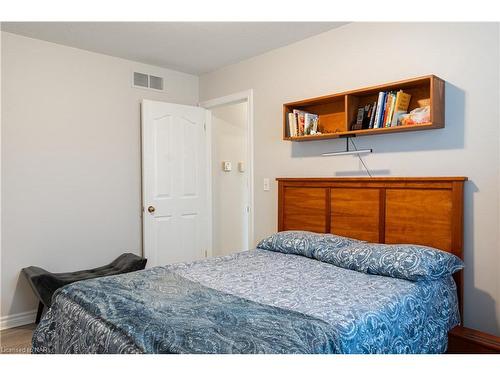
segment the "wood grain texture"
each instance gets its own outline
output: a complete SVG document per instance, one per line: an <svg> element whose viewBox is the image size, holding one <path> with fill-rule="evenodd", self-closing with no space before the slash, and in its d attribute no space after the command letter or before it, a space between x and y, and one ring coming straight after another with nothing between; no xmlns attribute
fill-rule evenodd
<svg viewBox="0 0 500 375"><path fill-rule="evenodd" d="M380 242L380 236L379 230L380 222L380 204L379 189L359 188L338 188L336 189L331 189L331 197L330 201L331 211L331 218L330 216L331 227L330 232L338 235L355 238L371 242Z"/></svg>
<svg viewBox="0 0 500 375"><path fill-rule="evenodd" d="M325 104L300 107L301 110L319 115L318 128L322 133L327 133L344 132L349 129L347 129L345 112L345 102L343 98L340 100L334 101L330 103Z"/></svg>
<svg viewBox="0 0 500 375"><path fill-rule="evenodd" d="M321 188L284 187L284 197L282 219L282 224L283 230L305 230L322 233L326 233L326 222L327 206L326 202L327 194L327 189Z"/></svg>
<svg viewBox="0 0 500 375"><path fill-rule="evenodd" d="M441 103L437 106L431 106L431 122L444 128L445 120L445 81L437 77L435 77L431 82L431 95L430 97L431 103Z"/></svg>
<svg viewBox="0 0 500 375"><path fill-rule="evenodd" d="M278 178L278 230L307 230L320 233L332 233L379 243L412 243L430 246L452 253L463 259L463 187L466 177L393 177L359 178ZM463 272L459 272L454 275L457 286L460 310L463 318Z"/></svg>
<svg viewBox="0 0 500 375"><path fill-rule="evenodd" d="M452 219L451 215L452 203L452 194L450 189L387 189L386 194L386 204L385 242L394 244L401 243L412 243L434 247L446 251L453 252L451 247L452 239Z"/></svg>

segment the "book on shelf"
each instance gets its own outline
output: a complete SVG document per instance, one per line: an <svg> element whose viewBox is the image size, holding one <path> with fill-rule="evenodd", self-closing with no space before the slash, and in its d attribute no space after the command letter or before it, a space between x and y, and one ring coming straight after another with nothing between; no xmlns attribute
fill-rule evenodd
<svg viewBox="0 0 500 375"><path fill-rule="evenodd" d="M384 110L381 123L379 127L381 128L385 127L386 122L390 104L391 98L391 92L387 92L386 91L385 96Z"/></svg>
<svg viewBox="0 0 500 375"><path fill-rule="evenodd" d="M351 130L358 130L362 129L362 125L364 117L364 107L359 107L357 111L356 122L351 126Z"/></svg>
<svg viewBox="0 0 500 375"><path fill-rule="evenodd" d="M294 137L297 136L297 121L296 117L294 113L290 112L289 114L288 112L288 123L289 135L290 137Z"/></svg>
<svg viewBox="0 0 500 375"><path fill-rule="evenodd" d="M362 121L362 129L368 129L369 127L370 118L372 110L372 104L366 104L364 107L364 117Z"/></svg>
<svg viewBox="0 0 500 375"><path fill-rule="evenodd" d="M294 109L293 111L288 113L288 125L290 138L291 137L316 134L318 130L319 115L311 113L300 110Z"/></svg>
<svg viewBox="0 0 500 375"><path fill-rule="evenodd" d="M386 92L379 92L377 104L377 111L376 111L374 123L373 128L379 128L382 121L384 111L384 107L386 95Z"/></svg>
<svg viewBox="0 0 500 375"><path fill-rule="evenodd" d="M304 115L304 135L308 135L315 134L317 130L317 125L319 116L311 113L305 112Z"/></svg>
<svg viewBox="0 0 500 375"><path fill-rule="evenodd" d="M407 113L411 97L411 95L400 90L400 91L397 92L394 106L393 113L391 121L390 126L397 126L398 124L399 117L403 114Z"/></svg>
<svg viewBox="0 0 500 375"><path fill-rule="evenodd" d="M368 128L371 129L373 128L374 124L375 116L376 118L377 101L373 101L375 102L372 104L371 114Z"/></svg>
<svg viewBox="0 0 500 375"><path fill-rule="evenodd" d="M379 92L378 96L378 100L374 103L374 107L376 107L374 118L370 120L368 128L381 128L392 127L400 125L399 119L402 114L406 114L410 103L411 95L400 90L396 91Z"/></svg>
<svg viewBox="0 0 500 375"><path fill-rule="evenodd" d="M351 126L351 130L355 130L368 129L372 126L374 121L375 115L376 102L372 103L368 103L363 106L358 108L356 114L356 120Z"/></svg>
<svg viewBox="0 0 500 375"><path fill-rule="evenodd" d="M314 117L312 132L313 130L314 134L317 134L319 132L319 115L316 115L315 119Z"/></svg>
<svg viewBox="0 0 500 375"><path fill-rule="evenodd" d="M300 136L304 135L304 111L302 111L294 109L293 112L295 114L297 123L297 135Z"/></svg>
<svg viewBox="0 0 500 375"><path fill-rule="evenodd" d="M362 102L362 105L358 107L355 113L355 119L349 125L351 131L366 129L388 128L401 125L400 117L407 113L410 103L411 95L400 90L398 91L383 91L379 92L376 100L370 103ZM290 137L319 134L318 129L319 115L301 110L297 109L293 109L288 115L288 133Z"/></svg>
<svg viewBox="0 0 500 375"><path fill-rule="evenodd" d="M395 92L391 92L388 94L387 107L385 115L384 127L390 127L391 123L392 116L393 114L396 97L396 93Z"/></svg>

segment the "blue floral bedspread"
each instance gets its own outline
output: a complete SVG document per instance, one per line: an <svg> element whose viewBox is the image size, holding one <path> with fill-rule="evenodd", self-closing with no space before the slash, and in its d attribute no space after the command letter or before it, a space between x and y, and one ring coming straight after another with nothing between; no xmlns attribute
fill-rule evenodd
<svg viewBox="0 0 500 375"><path fill-rule="evenodd" d="M52 307L43 318L33 335L33 352L38 353L443 353L446 349L448 331L459 323L456 287L451 277L430 281L415 282L353 271L301 256L257 249L229 256L144 270L127 274L78 282L62 288L54 295Z"/></svg>

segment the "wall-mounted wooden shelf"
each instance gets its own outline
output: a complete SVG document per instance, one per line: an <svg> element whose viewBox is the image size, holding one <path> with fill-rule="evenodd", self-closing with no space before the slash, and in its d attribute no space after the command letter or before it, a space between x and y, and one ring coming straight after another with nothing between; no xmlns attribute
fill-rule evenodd
<svg viewBox="0 0 500 375"><path fill-rule="evenodd" d="M433 75L421 77L334 94L283 104L283 139L293 141L308 141L344 137L380 134L441 128L445 126L444 110L445 102L444 98L445 92L445 85L443 80ZM426 105L430 105L430 122L416 125L409 125L357 130L350 130L351 125L355 122L356 112L359 107L377 100L379 91L392 91L401 89L410 94L411 98L408 111ZM288 127L288 114L295 109L301 110L319 115L319 121L318 128L321 134L290 137Z"/></svg>

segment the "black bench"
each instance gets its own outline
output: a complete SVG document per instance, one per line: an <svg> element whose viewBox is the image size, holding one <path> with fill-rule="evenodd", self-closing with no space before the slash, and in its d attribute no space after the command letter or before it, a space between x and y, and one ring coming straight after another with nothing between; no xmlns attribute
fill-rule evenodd
<svg viewBox="0 0 500 375"><path fill-rule="evenodd" d="M115 275L144 269L147 261L148 260L131 253L124 253L111 263L102 267L86 270L64 273L52 273L41 268L33 266L22 269L22 272L26 277L39 301L36 322L38 325L45 307L50 308L52 296L57 289L68 284L78 281L90 279L99 277Z"/></svg>

